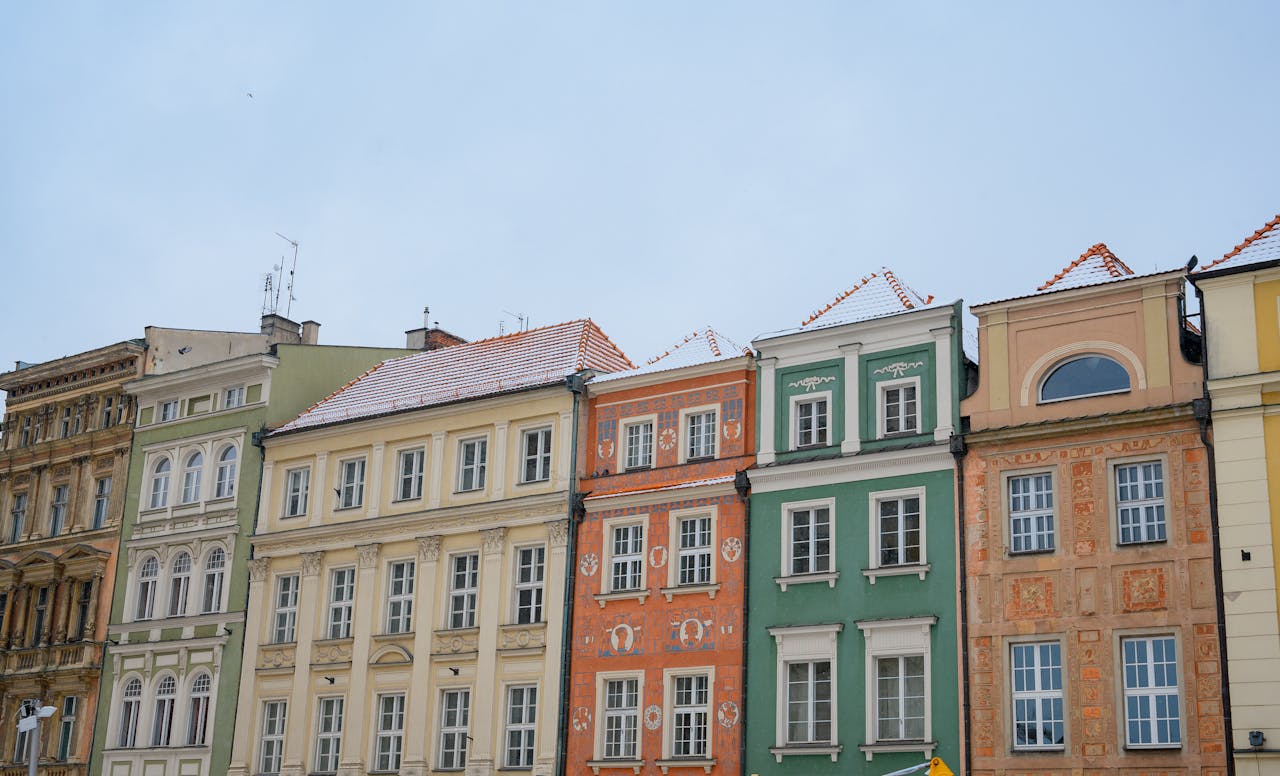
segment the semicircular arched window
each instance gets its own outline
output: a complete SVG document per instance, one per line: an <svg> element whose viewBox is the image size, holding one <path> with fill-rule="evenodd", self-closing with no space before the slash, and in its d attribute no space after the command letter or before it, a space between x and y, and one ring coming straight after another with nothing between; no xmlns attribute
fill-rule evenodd
<svg viewBox="0 0 1280 776"><path fill-rule="evenodd" d="M1039 399L1041 403L1124 392L1130 391L1130 377L1128 371L1118 362L1108 357L1099 355L1085 355L1062 362L1051 370L1041 384Z"/></svg>

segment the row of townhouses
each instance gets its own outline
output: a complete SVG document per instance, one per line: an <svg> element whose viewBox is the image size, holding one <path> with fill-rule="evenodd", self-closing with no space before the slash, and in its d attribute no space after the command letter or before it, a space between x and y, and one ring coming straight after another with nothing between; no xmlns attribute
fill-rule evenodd
<svg viewBox="0 0 1280 776"><path fill-rule="evenodd" d="M1099 243L1026 295L973 305L920 293L887 267L860 278L793 328L760 335L745 348L707 327L637 366L589 319L469 342L437 327L408 331L404 348L321 346L318 325L266 314L257 333L147 327L143 337L7 372L0 470L0 776L18 776L33 758L47 776L535 775L886 774L939 758L958 774L1280 775L1280 216L1220 259L1138 275ZM36 734L18 723L32 698L53 709Z"/></svg>

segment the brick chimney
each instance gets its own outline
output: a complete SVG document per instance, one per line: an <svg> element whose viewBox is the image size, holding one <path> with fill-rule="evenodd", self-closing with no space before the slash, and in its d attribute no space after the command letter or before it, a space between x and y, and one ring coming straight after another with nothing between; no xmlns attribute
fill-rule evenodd
<svg viewBox="0 0 1280 776"><path fill-rule="evenodd" d="M267 337L268 344L299 344L302 340L299 324L277 314L267 314L262 316L260 333Z"/></svg>
<svg viewBox="0 0 1280 776"><path fill-rule="evenodd" d="M318 337L321 324L315 321L309 320L303 322L301 326L302 331L301 338L301 343L305 345L314 345L318 344Z"/></svg>
<svg viewBox="0 0 1280 776"><path fill-rule="evenodd" d="M460 344L466 344L466 340L442 329L437 327L423 328L406 331L406 348L417 350L429 351Z"/></svg>

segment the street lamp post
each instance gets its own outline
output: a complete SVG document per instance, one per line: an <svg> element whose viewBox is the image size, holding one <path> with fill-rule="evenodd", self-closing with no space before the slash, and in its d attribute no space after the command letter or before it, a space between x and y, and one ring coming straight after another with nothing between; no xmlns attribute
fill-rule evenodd
<svg viewBox="0 0 1280 776"><path fill-rule="evenodd" d="M37 771L40 740L40 729L39 720L52 716L57 711L55 706L42 706L41 699L29 699L22 704L19 710L17 726L18 733L29 732L28 745L28 776L37 776Z"/></svg>

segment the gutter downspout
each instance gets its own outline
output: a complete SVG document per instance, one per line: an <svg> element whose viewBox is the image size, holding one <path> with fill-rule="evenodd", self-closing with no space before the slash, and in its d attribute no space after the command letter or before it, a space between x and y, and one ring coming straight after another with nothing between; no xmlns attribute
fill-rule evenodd
<svg viewBox="0 0 1280 776"><path fill-rule="evenodd" d="M571 682L570 665L574 603L574 590L576 582L576 547L578 526L585 514L585 507L577 490L577 465L579 425L582 397L585 391L585 381L582 373L567 377L566 387L573 395L572 446L570 456L568 537L566 550L567 570L565 584L563 610L560 700L557 737L556 771L557 776L565 776L567 767L567 752Z"/></svg>
<svg viewBox="0 0 1280 776"><path fill-rule="evenodd" d="M1231 712L1230 682L1227 655L1227 639L1223 585L1220 528L1218 512L1218 495L1215 448L1209 434L1212 405L1209 390L1209 345L1207 316L1205 312L1203 292L1189 276L1195 260L1187 264L1187 280L1195 290L1199 304L1202 342L1201 357L1203 398L1193 401L1193 406L1200 430L1200 438L1207 451L1209 475L1209 499L1215 587L1215 597L1222 690L1226 762L1226 776L1235 776L1234 740Z"/></svg>
<svg viewBox="0 0 1280 776"><path fill-rule="evenodd" d="M747 776L747 749L746 738L748 707L747 699L749 674L748 670L749 630L748 623L750 615L749 596L750 579L749 574L750 509L749 499L750 483L746 468L735 473L734 487L743 503L744 512L743 523L743 570L742 649L742 670L740 684L741 703L738 728L739 736L739 767L741 776Z"/></svg>
<svg viewBox="0 0 1280 776"><path fill-rule="evenodd" d="M959 603L961 651L962 713L963 774L970 774L972 770L972 752L969 732L971 716L970 653L968 630L969 622L967 606L967 545L965 535L965 484L964 465L967 449L963 435L953 435L950 439L950 451L954 457L956 466L958 564L959 580L958 591Z"/></svg>

